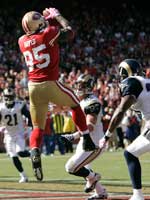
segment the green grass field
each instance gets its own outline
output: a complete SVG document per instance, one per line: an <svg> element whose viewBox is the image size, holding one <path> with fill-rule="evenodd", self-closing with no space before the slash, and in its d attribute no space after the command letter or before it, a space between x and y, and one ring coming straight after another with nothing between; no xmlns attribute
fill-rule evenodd
<svg viewBox="0 0 150 200"><path fill-rule="evenodd" d="M82 178L73 176L66 173L64 167L66 162L72 154L67 154L62 156L57 152L53 157L49 156L42 156L43 167L44 175L44 179L42 182L38 182L33 175L31 165L31 161L27 158L21 159L25 170L29 178L29 182L22 184L18 183L19 177L18 173L15 168L12 164L11 159L5 154L0 154L0 189L21 189L25 190L58 191L71 191L75 192L78 191L82 193L85 182ZM123 151L117 151L115 152L106 152L100 157L92 163L92 169L100 173L101 173L102 177L101 181L107 188L108 192L127 193L131 193L132 191L126 164L123 155ZM143 173L142 172L143 183L143 187L145 194L150 194L150 163L149 154L145 154L139 159L141 160Z"/></svg>

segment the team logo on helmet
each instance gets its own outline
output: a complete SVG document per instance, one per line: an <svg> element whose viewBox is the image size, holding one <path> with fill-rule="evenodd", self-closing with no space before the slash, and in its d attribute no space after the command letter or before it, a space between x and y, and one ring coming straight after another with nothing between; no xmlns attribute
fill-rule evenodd
<svg viewBox="0 0 150 200"><path fill-rule="evenodd" d="M92 76L88 74L81 74L78 78L75 85L76 93L78 96L81 96L85 94L91 94L94 86L94 80Z"/></svg>
<svg viewBox="0 0 150 200"><path fill-rule="evenodd" d="M130 76L143 75L142 72L142 67L138 61L134 59L126 59L120 63L119 66L119 73L122 79L124 79Z"/></svg>
<svg viewBox="0 0 150 200"><path fill-rule="evenodd" d="M22 27L26 34L29 35L36 33L38 31L39 31L47 26L47 24L45 19L39 12L33 11L31 11L27 13L23 16L22 21Z"/></svg>

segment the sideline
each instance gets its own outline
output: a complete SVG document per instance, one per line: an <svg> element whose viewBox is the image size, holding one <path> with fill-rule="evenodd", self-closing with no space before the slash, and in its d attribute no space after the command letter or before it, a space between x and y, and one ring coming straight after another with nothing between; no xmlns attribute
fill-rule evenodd
<svg viewBox="0 0 150 200"><path fill-rule="evenodd" d="M84 193L74 192L45 192L47 191L42 192L27 190L29 191L19 190L12 190L8 189L6 190L0 189L0 199L3 200L39 200L86 200L88 196L88 195ZM127 200L129 199L129 195L119 195L115 193L116 194L112 193L114 194L109 194L109 196L107 200ZM150 196L145 196L145 200L150 200Z"/></svg>

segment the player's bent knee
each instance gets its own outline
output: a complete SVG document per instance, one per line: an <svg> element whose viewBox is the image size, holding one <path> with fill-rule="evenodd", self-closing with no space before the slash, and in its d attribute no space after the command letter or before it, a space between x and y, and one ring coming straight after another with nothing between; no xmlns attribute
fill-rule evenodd
<svg viewBox="0 0 150 200"><path fill-rule="evenodd" d="M66 173L67 172L71 174L75 173L74 172L74 166L72 162L67 162L65 166Z"/></svg>
<svg viewBox="0 0 150 200"><path fill-rule="evenodd" d="M127 160L130 154L126 149L124 152L124 156Z"/></svg>
<svg viewBox="0 0 150 200"><path fill-rule="evenodd" d="M135 159L136 157L132 154L126 150L124 152L124 157L125 157L127 161Z"/></svg>

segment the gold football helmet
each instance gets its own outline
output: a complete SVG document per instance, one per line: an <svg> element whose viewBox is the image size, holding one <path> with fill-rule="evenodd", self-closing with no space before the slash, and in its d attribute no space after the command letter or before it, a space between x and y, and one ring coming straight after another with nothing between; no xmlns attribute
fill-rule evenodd
<svg viewBox="0 0 150 200"><path fill-rule="evenodd" d="M23 16L22 21L22 27L26 34L29 35L33 34L41 30L47 26L47 24L45 19L39 12L33 11L31 11L27 13Z"/></svg>

